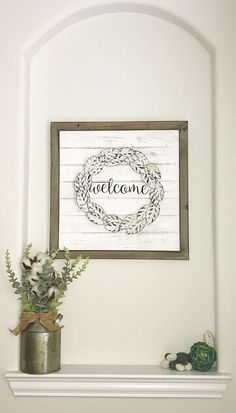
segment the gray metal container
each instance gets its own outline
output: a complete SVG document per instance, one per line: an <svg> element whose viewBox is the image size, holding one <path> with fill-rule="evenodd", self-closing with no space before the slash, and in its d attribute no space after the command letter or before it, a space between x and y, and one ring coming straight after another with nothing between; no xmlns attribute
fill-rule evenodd
<svg viewBox="0 0 236 413"><path fill-rule="evenodd" d="M60 369L61 338L61 330L54 332L50 332L46 329L38 322L35 322L28 325L26 329L21 333L20 346L20 371L31 374L45 374L55 372Z"/></svg>

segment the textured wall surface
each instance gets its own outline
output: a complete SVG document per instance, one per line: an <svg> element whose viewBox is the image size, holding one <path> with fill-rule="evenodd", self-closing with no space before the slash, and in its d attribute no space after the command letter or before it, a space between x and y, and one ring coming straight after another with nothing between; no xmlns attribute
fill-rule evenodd
<svg viewBox="0 0 236 413"><path fill-rule="evenodd" d="M68 363L158 363L161 356L170 346L172 351L185 349L200 338L204 329L216 327L220 370L230 371L233 377L236 371L234 352L235 332L235 267L234 263L235 227L234 204L236 200L234 177L235 134L233 129L236 89L235 73L236 57L235 3L231 1L159 0L119 2L65 0L10 2L0 0L0 29L0 89L1 126L0 149L1 186L0 222L1 282L0 294L2 314L9 314L1 323L1 392L0 411L6 413L33 410L37 413L46 408L56 412L71 411L78 407L83 412L113 412L170 411L174 408L176 412L198 411L234 413L235 407L234 380L223 400L102 400L14 399L3 377L4 372L18 367L18 339L9 335L8 328L16 324L20 309L4 275L3 253L7 247L13 252L13 261L17 267L24 239L32 241L36 250L47 247L48 231L49 122L71 120L188 120L191 126L189 131L190 223L190 261L92 261L86 275L69 291L63 307L65 318L62 361Z"/></svg>

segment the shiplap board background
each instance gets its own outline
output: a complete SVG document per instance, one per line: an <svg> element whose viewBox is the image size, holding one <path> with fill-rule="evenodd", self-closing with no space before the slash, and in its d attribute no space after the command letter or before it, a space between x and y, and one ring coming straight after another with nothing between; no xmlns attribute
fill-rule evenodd
<svg viewBox="0 0 236 413"><path fill-rule="evenodd" d="M179 130L157 130L145 131L145 130L127 131L60 131L60 188L59 211L59 246L61 250L65 246L72 250L125 250L130 251L134 250L153 251L179 251L180 247L179 220ZM96 155L104 148L131 147L145 153L150 163L156 163L161 171L161 180L165 193L164 198L160 205L160 215L153 223L145 227L140 233L128 235L124 232L111 233L106 230L103 225L97 225L89 221L84 212L80 210L76 202L76 195L74 191L74 180L79 172L84 173L84 166L89 157ZM104 194L100 191L97 195L90 193L91 200L104 208L107 214L115 214L121 216L137 212L142 205L149 203L149 196L135 193L120 194ZM106 167L97 175L92 178L94 183L107 182L111 177L116 183L129 185L134 183L140 186L144 184L140 176L127 165Z"/></svg>

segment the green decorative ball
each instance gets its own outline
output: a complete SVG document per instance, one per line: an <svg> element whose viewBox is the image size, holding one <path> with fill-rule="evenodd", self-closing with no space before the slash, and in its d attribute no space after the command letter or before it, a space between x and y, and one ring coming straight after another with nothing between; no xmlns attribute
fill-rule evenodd
<svg viewBox="0 0 236 413"><path fill-rule="evenodd" d="M216 351L214 348L203 342L198 342L194 344L193 344L190 350L190 354L192 362L192 365L193 369L201 371L208 371L214 364L217 358L216 355Z"/></svg>

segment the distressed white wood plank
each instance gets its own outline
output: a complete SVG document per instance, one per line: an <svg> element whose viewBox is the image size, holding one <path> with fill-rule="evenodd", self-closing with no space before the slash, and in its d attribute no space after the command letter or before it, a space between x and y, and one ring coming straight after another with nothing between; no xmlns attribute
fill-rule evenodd
<svg viewBox="0 0 236 413"><path fill-rule="evenodd" d="M91 200L96 203L97 203L105 210L106 214L115 214L120 216L128 214L137 213L140 208L144 205L149 204L149 198L144 198L138 197L127 200L123 198L118 198L114 197L109 199L105 198L98 198L92 197ZM80 210L77 204L75 199L71 198L65 198L60 200L60 216L67 215L83 215L83 211ZM162 202L160 206L160 216L174 216L179 217L178 200L177 198L170 198L172 199L165 198Z"/></svg>
<svg viewBox="0 0 236 413"><path fill-rule="evenodd" d="M95 229L96 229L96 232L103 233L107 234L107 230L105 229L103 225L96 225L96 228L93 223L88 220L85 214L78 216L65 216L61 217L60 228L61 232L66 233L94 233ZM154 222L143 229L143 233L176 233L179 228L178 217L174 216L159 216Z"/></svg>
<svg viewBox="0 0 236 413"><path fill-rule="evenodd" d="M103 180L107 180L112 177L114 180L125 181L131 182L137 180L142 181L142 176L131 168L129 165L118 165L120 166L106 167L106 166L97 174L92 176L92 179L94 182ZM171 175L170 179L166 179L165 174L162 173L162 167L158 167L161 173L161 180L167 180L178 181L178 165L176 165L171 167ZM84 166L79 164L76 169L75 165L67 165L67 168L75 173L71 176L70 182L74 180L79 172L84 173ZM61 182L63 182L63 176L61 173Z"/></svg>
<svg viewBox="0 0 236 413"><path fill-rule="evenodd" d="M99 152L110 147L114 148L127 147L135 149L139 151L152 153L150 152L154 149L156 154L165 155L175 154L178 149L178 145L177 142L172 141L164 143L160 141L157 145L156 142L150 142L146 145L137 141L135 145L133 141L129 141L133 143L124 142L124 145L113 145L109 141L105 146L103 140L101 145L98 140L92 147L87 143L89 142L82 141L78 139L74 146L60 146L62 152L66 153L70 150L88 151L89 154L91 150Z"/></svg>
<svg viewBox="0 0 236 413"><path fill-rule="evenodd" d="M75 178L79 172L84 172L84 167L81 163L77 165L61 165L60 170L60 182L72 182ZM170 180L174 181L174 180L178 181L179 167L178 163L171 165L167 164L163 165L158 164L161 174L161 180L171 181ZM109 170L109 174L112 176L116 174L116 178L119 173L119 180L123 180L127 179L127 171L122 166L120 170L118 167L111 168L105 167L101 173L96 176L94 176L94 180L102 179L102 174ZM132 175L133 176L139 176L138 174L134 175L136 173L129 167L127 167Z"/></svg>
<svg viewBox="0 0 236 413"><path fill-rule="evenodd" d="M65 245L70 249L87 250L127 250L125 251L143 250L166 251L164 250L179 251L179 236L177 232L176 234L170 233L152 234L141 232L139 234L135 234L131 236L121 233L114 233L100 234L95 232L92 234L60 233L59 246L62 250Z"/></svg>
<svg viewBox="0 0 236 413"><path fill-rule="evenodd" d="M75 147L82 146L94 148L99 147L103 148L110 147L138 146L143 149L147 146L155 146L158 148L163 148L163 140L166 145L178 145L179 130L151 130L147 131L143 130L135 130L127 131L60 131L60 144L61 148Z"/></svg>
<svg viewBox="0 0 236 413"><path fill-rule="evenodd" d="M128 212L127 211L127 202L121 199L118 204L116 199L109 199L109 208L108 213L112 213L112 211L117 214L120 214L122 210L125 213L131 213L143 205L143 199L134 199L129 201ZM83 212L79 210L75 199L71 199L67 198L68 199L60 199L60 216L69 215L83 215ZM168 202L164 199L161 204L160 215L179 215L179 199L168 199ZM100 204L102 205L102 200L100 200Z"/></svg>
<svg viewBox="0 0 236 413"><path fill-rule="evenodd" d="M61 165L67 165L84 164L90 157L94 156L98 156L102 148L82 148L84 149L78 148L70 148L68 149L62 149L60 152L60 161ZM151 148L141 149L148 159L150 163L165 164L171 164L176 163L176 151L171 152L173 153L168 153L168 147L166 153L162 153L158 152L156 148L152 147ZM107 166L107 168L113 168L108 166Z"/></svg>

